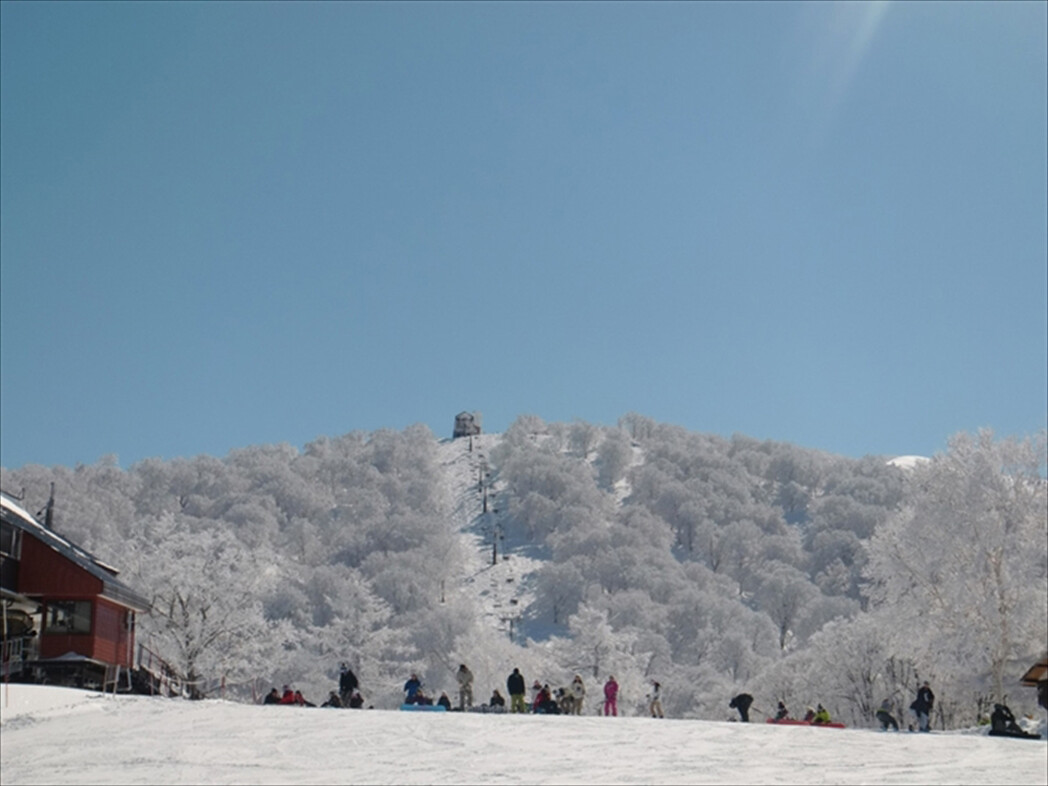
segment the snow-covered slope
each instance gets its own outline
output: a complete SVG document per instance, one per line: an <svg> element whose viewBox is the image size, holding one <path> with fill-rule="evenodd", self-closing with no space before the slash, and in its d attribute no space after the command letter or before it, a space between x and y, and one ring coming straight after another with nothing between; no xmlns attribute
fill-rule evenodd
<svg viewBox="0 0 1048 786"><path fill-rule="evenodd" d="M0 695L0 772L4 786L27 784L313 784L626 783L903 784L1045 784L1048 780L1046 742L986 737L978 733L911 734L682 720L462 713L412 713L378 710L344 710L243 705L222 701L188 701L132 696L115 696L44 686L10 685Z"/></svg>
<svg viewBox="0 0 1048 786"><path fill-rule="evenodd" d="M475 603L481 616L495 629L518 638L518 623L534 599L528 578L543 562L507 545L500 535L503 531L503 512L497 510L496 499L501 490L488 457L502 439L500 434L483 434L475 436L442 441L439 445L440 460L445 471L446 489L453 526L461 533L467 566L461 579L460 591ZM492 548L497 537L497 549Z"/></svg>
<svg viewBox="0 0 1048 786"><path fill-rule="evenodd" d="M903 455L888 460L887 464L904 469L912 469L931 460L927 457L915 455Z"/></svg>

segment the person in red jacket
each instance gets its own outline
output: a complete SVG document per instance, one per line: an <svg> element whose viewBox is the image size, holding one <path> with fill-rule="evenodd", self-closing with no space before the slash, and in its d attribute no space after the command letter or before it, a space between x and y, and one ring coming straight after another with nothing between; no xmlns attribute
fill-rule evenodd
<svg viewBox="0 0 1048 786"><path fill-rule="evenodd" d="M285 705L291 705L295 703L295 695L288 685L283 685L283 694L278 704Z"/></svg>
<svg viewBox="0 0 1048 786"><path fill-rule="evenodd" d="M608 679L604 687L604 694L605 698L604 707L604 716L612 715L617 717L617 695L619 686L612 674Z"/></svg>
<svg viewBox="0 0 1048 786"><path fill-rule="evenodd" d="M530 710L534 713L546 712L545 708L551 697L547 687L542 687L536 680L535 686L539 687L533 698Z"/></svg>

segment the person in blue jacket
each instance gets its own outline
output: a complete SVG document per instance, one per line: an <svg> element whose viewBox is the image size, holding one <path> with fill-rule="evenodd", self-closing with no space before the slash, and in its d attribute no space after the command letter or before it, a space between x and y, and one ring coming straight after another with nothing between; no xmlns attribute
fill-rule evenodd
<svg viewBox="0 0 1048 786"><path fill-rule="evenodd" d="M415 704L421 687L421 682L416 674L412 673L409 679L404 685L405 699L405 704Z"/></svg>

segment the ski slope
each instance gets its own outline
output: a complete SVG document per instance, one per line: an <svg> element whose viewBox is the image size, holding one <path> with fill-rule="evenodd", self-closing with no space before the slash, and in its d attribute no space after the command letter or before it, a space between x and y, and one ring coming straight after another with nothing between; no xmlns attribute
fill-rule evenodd
<svg viewBox="0 0 1048 786"><path fill-rule="evenodd" d="M497 509L498 496L502 490L489 456L501 439L500 434L480 434L470 438L447 439L438 444L439 458L445 474L446 490L452 524L460 533L466 566L459 590L476 604L480 617L492 628L503 632L521 642L520 622L535 596L530 587L529 576L544 563L532 557L520 546L499 537L497 552L493 553L493 539L504 531L502 512Z"/></svg>
<svg viewBox="0 0 1048 786"><path fill-rule="evenodd" d="M918 734L640 718L494 715L254 706L221 701L189 701L133 696L111 696L65 688L16 684L4 687L0 703L0 778L5 786L28 784L574 784L591 783L614 784L1048 784L1048 753L1045 742L994 738L975 732Z"/></svg>

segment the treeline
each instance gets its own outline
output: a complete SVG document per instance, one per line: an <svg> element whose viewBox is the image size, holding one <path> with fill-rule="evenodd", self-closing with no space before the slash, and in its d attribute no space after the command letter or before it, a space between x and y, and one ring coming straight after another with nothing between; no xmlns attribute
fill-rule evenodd
<svg viewBox="0 0 1048 786"><path fill-rule="evenodd" d="M660 680L669 716L726 719L728 698L742 688L755 695L758 713L781 699L794 708L820 701L848 723L867 725L884 697L904 713L917 678L936 682L940 725L973 724L981 705L1012 691L1012 706L1024 706L1013 682L1045 645L1048 578L1044 435L997 441L992 434L958 435L945 453L909 471L880 458L850 459L783 443L698 434L630 413L615 427L518 418L490 454L495 507L508 545L544 557L544 567L530 578L537 600L526 612L523 643L487 628L462 586L465 542L450 522L453 505L433 434L425 427L319 439L299 450L285 444L244 448L225 457L143 461L123 472L112 460L74 468L28 466L1 472L4 490L24 493L27 507L42 507L52 481L59 490L54 517L58 530L124 570L123 578L154 600L154 610L139 633L205 692L220 675L241 695L287 681L321 697L334 685L340 660L353 661L369 704L393 706L406 673L416 670L429 686L450 686L458 663L467 661L477 677L477 695L499 685L514 665L530 678L563 685L580 672L594 690L613 672L622 687L622 705L641 709L649 680Z"/></svg>

